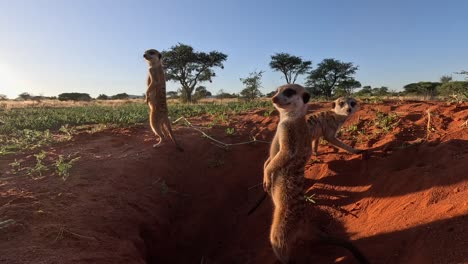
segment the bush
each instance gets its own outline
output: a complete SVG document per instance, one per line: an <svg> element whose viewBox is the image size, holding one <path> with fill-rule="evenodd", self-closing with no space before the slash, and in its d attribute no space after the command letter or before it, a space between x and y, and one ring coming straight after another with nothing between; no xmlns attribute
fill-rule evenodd
<svg viewBox="0 0 468 264"><path fill-rule="evenodd" d="M61 101L89 101L92 99L90 95L86 93L63 93L58 95L58 99Z"/></svg>

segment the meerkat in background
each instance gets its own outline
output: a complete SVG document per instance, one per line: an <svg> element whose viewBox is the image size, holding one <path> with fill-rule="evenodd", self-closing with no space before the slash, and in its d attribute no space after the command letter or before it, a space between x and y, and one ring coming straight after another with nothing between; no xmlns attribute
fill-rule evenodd
<svg viewBox="0 0 468 264"><path fill-rule="evenodd" d="M341 97L333 101L332 110L310 114L306 116L312 138L312 149L314 154L318 155L317 149L318 151L319 139L322 137L332 144L349 152L355 154L363 153L363 150L355 149L347 145L335 137L337 133L347 119L356 112L358 107L357 102L354 98L346 97Z"/></svg>
<svg viewBox="0 0 468 264"><path fill-rule="evenodd" d="M274 105L280 114L280 120L270 150L270 155L264 166L264 190L271 194L274 206L273 219L270 232L270 240L274 253L282 263L294 263L296 259L295 253L300 245L305 242L319 243L340 246L350 250L361 263L367 263L365 257L348 241L331 238L319 231L318 227L309 224L306 208L306 202L303 197L304 177L305 166L311 154L311 142L310 131L305 117L310 96L301 85L289 84L278 88L277 92L272 99Z"/></svg>
<svg viewBox="0 0 468 264"><path fill-rule="evenodd" d="M179 151L183 151L183 149L176 140L172 132L171 123L168 116L168 111L166 99L166 83L164 71L161 59L162 59L161 53L154 49L150 49L145 52L143 56L148 63L149 67L149 72L147 80L146 102L150 109L150 125L152 130L159 140L153 147L158 147L163 142L163 138L169 136L176 146Z"/></svg>

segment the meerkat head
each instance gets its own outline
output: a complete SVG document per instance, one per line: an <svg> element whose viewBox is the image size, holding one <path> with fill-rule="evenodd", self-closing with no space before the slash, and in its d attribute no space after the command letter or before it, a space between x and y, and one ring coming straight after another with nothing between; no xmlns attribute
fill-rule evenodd
<svg viewBox="0 0 468 264"><path fill-rule="evenodd" d="M272 97L272 101L275 108L281 113L286 113L284 112L292 113L296 113L303 116L307 111L307 104L310 99L310 94L306 91L304 87L296 84L289 84L278 87L276 94Z"/></svg>
<svg viewBox="0 0 468 264"><path fill-rule="evenodd" d="M348 97L340 97L333 102L332 106L333 110L336 114L341 115L349 116L353 114L358 110L358 106L357 102L354 98Z"/></svg>
<svg viewBox="0 0 468 264"><path fill-rule="evenodd" d="M146 51L145 52L143 56L150 64L152 63L161 61L162 57L161 53L158 51L154 49L150 49Z"/></svg>

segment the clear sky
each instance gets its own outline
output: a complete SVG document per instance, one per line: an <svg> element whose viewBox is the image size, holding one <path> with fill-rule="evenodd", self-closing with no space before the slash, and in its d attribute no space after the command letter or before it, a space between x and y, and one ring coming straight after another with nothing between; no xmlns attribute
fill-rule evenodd
<svg viewBox="0 0 468 264"><path fill-rule="evenodd" d="M184 1L178 0L154 1L66 0L0 0L0 93L14 99L21 92L50 96L65 92L84 92L96 96L101 93L111 95L123 92L138 95L143 94L146 88L146 64L142 57L143 52L150 48L165 50L179 42L191 45L198 51L218 50L228 55L224 70L218 69L213 83L206 83L207 89L216 94L221 89L229 92L239 92L243 87L238 79L255 70L265 70L262 92L268 92L285 82L280 73L271 71L268 65L272 54L279 52L287 52L312 61L315 67L322 59L331 57L360 65L356 78L364 85L385 86L398 91L407 83L421 81L437 81L442 74L453 74L455 79L463 79L452 72L468 68L468 1L373 1L346 0L300 1L233 1L211 0ZM175 83L169 83L168 90L176 90L179 86Z"/></svg>

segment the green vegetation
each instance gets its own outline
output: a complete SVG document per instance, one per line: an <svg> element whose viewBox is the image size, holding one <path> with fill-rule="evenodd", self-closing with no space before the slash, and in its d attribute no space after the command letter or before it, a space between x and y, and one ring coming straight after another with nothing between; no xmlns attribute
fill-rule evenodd
<svg viewBox="0 0 468 264"><path fill-rule="evenodd" d="M389 133L392 129L398 125L398 115L397 115L393 113L386 113L378 111L376 114L376 118L374 121L374 125L385 133Z"/></svg>
<svg viewBox="0 0 468 264"><path fill-rule="evenodd" d="M85 130L91 133L101 130L107 126L126 127L146 123L148 119L148 107L141 103L127 103L116 105L87 105L64 107L51 107L47 108L35 107L16 108L10 109L0 108L0 156L24 150L32 150L56 142L71 140L78 129L83 130L81 127L85 126ZM223 124L228 120L228 115L259 108L267 108L270 112L272 108L270 101L253 101L249 102L231 102L223 104L169 104L169 115L174 120L180 117L192 117L206 114L214 117L214 121Z"/></svg>
<svg viewBox="0 0 468 264"><path fill-rule="evenodd" d="M73 159L72 155L68 155L65 159L63 155L59 155L59 157L56 161L55 163L56 173L64 180L66 180L68 178L70 169L72 168L74 163L80 159L80 157L74 157Z"/></svg>

